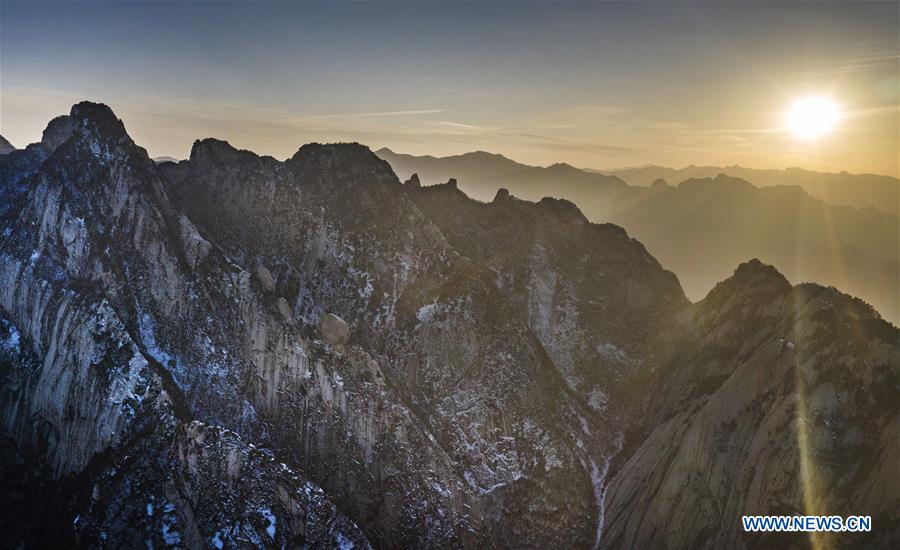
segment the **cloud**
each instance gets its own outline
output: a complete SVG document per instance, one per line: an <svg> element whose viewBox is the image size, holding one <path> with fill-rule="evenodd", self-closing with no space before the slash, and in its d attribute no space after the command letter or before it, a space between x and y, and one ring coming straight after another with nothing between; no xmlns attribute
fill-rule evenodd
<svg viewBox="0 0 900 550"><path fill-rule="evenodd" d="M846 75L887 69L896 72L900 56L897 51L897 44L876 45L870 46L867 51L859 54L851 55L831 60L811 69L807 74L818 77L841 76Z"/></svg>
<svg viewBox="0 0 900 550"><path fill-rule="evenodd" d="M446 112L446 109L426 109L422 110L403 110L391 111L371 112L353 113L331 114L306 116L292 119L296 121L329 119L336 118L371 117L415 116L441 113Z"/></svg>
<svg viewBox="0 0 900 550"><path fill-rule="evenodd" d="M486 133L499 132L505 130L501 127L491 127L445 121L437 121L435 123L471 133Z"/></svg>
<svg viewBox="0 0 900 550"><path fill-rule="evenodd" d="M595 104L582 104L543 112L536 115L530 122L532 126L569 128L580 127L589 127L608 122L611 118L631 113L631 108L619 105Z"/></svg>

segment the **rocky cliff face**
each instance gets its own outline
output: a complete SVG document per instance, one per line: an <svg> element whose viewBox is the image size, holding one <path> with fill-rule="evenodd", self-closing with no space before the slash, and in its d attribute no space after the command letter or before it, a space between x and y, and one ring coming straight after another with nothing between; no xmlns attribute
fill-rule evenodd
<svg viewBox="0 0 900 550"><path fill-rule="evenodd" d="M384 494L394 492L380 473L364 493L358 481L400 456L408 433L425 432L416 449L433 449L450 501L411 478L402 481L411 511L434 497L446 507L446 528L409 542L433 544L437 541L575 541L587 546L595 541L597 516L599 484L595 472L615 447L619 431L606 395L628 385L650 351L640 346L640 331L652 331L667 320L665 313L687 304L676 281L618 228L592 229L573 205L553 202L481 205L448 185L446 192L401 185L388 166L359 144L303 146L288 162L280 163L210 140L196 143L189 161L165 169L176 204L229 256L253 271L271 309L278 308L286 322L315 341L329 315L336 314L351 327L348 343L336 347L358 365L372 364L379 389L391 403L404 405L413 417L399 442L377 428L385 422L358 405L351 416L368 432L358 450L337 448L331 442L312 448L293 434L267 430L290 455L306 457L307 469L347 452L345 463L372 455L371 445L385 449L385 456L352 474L349 467L315 476L357 516L368 515L386 531L372 535L382 544L405 528L414 536L435 518L380 516L399 507L380 504ZM284 403L270 403L263 412L294 430L299 414ZM557 249L566 231L583 231L585 235L568 255ZM593 323L590 316L607 307L618 322ZM493 258L519 230L533 235ZM580 312L582 295L610 296ZM606 278L594 269L608 261ZM318 420L311 429L323 432L327 425ZM636 274L631 282L624 281L626 268ZM372 395L362 387L351 394ZM592 286L601 279L610 289ZM592 428L606 435L593 438Z"/></svg>
<svg viewBox="0 0 900 550"><path fill-rule="evenodd" d="M227 390L228 379L215 380L216 361L229 353L198 333L178 335L180 343L199 336L193 360L204 361L208 372L178 370L178 360L164 351L162 326L195 325L221 337L227 334L213 311L208 289L226 287L237 271L210 271L221 280L203 279L192 270L207 257L210 248L187 219L172 209L153 164L125 133L123 126L105 106L83 103L50 124L41 143L4 156L2 180L4 198L2 263L3 363L2 422L11 445L5 450L4 479L14 479L24 472L35 481L11 491L7 504L17 508L11 539L38 546L74 537L81 545L125 547L144 543L202 545L308 543L366 539L351 521L343 517L315 486L233 435L192 422L198 410L186 393L199 375ZM38 514L30 515L36 485L65 486L52 510L37 502ZM44 530L46 521L56 529Z"/></svg>
<svg viewBox="0 0 900 550"><path fill-rule="evenodd" d="M5 438L1 473L10 505L33 511L29 519L7 522L15 542L52 543L41 521L84 546L369 546L648 546L663 540L646 534L655 491L685 468L704 463L663 453L659 443L695 424L704 436L721 415L717 408L704 417L697 409L738 374L762 376L752 353L784 338L809 373L851 371L847 377L823 375L839 395L867 382L896 390L897 331L865 307L831 290L772 283L777 277L744 276L745 267L698 305L689 305L676 279L618 226L590 224L572 203L549 198L533 204L500 192L491 203L474 202L450 183L432 188L400 183L388 165L359 144L306 145L285 162L235 149L223 141L196 141L189 160L156 164L129 138L122 124L107 107L83 102L50 123L41 143L2 156L0 187L2 193L0 415ZM897 423L897 408L872 392L845 425L860 427L836 453L867 459L866 474L886 481L894 461L885 432ZM727 461L711 458L719 439L678 446L682 453L701 453L723 479L746 474L732 448L759 431L750 426L725 442ZM706 515L681 525L680 543L736 540L737 522L712 534ZM722 403L762 403L771 388L734 380L735 395L721 394ZM776 487L768 481L731 497L732 510L756 502L769 507ZM673 520L708 493L700 483L669 491L686 504L666 508ZM835 351L827 335L849 322L848 348ZM786 436L775 437L765 452L806 447ZM32 498L46 487L65 496L53 507ZM880 513L894 505L891 492L865 503ZM832 324L818 326L821 303L832 304ZM833 416L844 401L822 392ZM813 390L803 406L820 405ZM805 340L786 333L801 326Z"/></svg>
<svg viewBox="0 0 900 550"><path fill-rule="evenodd" d="M606 543L611 547L652 547L663 546L699 548L792 546L822 548L868 547L887 548L896 546L900 532L900 448L897 391L900 380L900 352L897 329L882 320L868 305L833 290L811 285L791 286L775 269L755 261L741 265L732 277L715 288L706 299L683 312L676 343L660 370L651 391L658 397L647 411L646 437L631 450L609 486ZM742 515L871 515L874 532L860 535L746 534L739 528Z"/></svg>

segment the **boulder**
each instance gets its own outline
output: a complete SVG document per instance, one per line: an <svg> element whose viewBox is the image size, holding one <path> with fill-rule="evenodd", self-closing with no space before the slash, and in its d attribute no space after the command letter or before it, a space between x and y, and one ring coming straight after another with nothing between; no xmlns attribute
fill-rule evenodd
<svg viewBox="0 0 900 550"><path fill-rule="evenodd" d="M259 281L265 291L270 293L275 291L275 283L272 275L270 271L264 266L261 265L257 267L256 274Z"/></svg>
<svg viewBox="0 0 900 550"><path fill-rule="evenodd" d="M380 368L377 362L373 358L368 358L366 362L366 367L372 377L373 381L379 386L384 385L385 380Z"/></svg>
<svg viewBox="0 0 900 550"><path fill-rule="evenodd" d="M330 313L326 313L319 319L319 331L323 339L331 345L344 345L349 341L350 335L348 324L342 319L336 315Z"/></svg>
<svg viewBox="0 0 900 550"><path fill-rule="evenodd" d="M284 297L279 297L277 301L277 308L280 314L285 321L290 321L293 317L293 310Z"/></svg>

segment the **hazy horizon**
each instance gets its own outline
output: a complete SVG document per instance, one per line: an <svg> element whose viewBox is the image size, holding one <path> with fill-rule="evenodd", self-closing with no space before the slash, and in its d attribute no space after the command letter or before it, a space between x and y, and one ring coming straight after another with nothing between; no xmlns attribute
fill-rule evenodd
<svg viewBox="0 0 900 550"><path fill-rule="evenodd" d="M710 165L898 175L898 9L894 3L812 4L635 3L575 4L413 4L249 4L69 3L60 4L3 2L0 13L0 133L18 147L37 141L46 121L84 99L108 103L127 123L132 136L154 156L186 157L194 140L212 136L260 153L284 159L306 142L354 141L407 154L448 156L484 149L530 165L545 166L560 162L600 170L656 165L674 167ZM800 139L786 129L785 114L796 99L825 96L841 109L834 130L816 139Z"/></svg>

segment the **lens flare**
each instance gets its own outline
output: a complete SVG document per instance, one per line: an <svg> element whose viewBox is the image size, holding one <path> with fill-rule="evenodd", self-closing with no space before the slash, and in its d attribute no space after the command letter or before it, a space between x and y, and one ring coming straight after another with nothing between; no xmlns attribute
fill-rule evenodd
<svg viewBox="0 0 900 550"><path fill-rule="evenodd" d="M829 98L817 96L804 98L796 101L789 109L786 114L786 126L795 136L801 139L814 139L827 134L834 130L840 118L840 107Z"/></svg>

